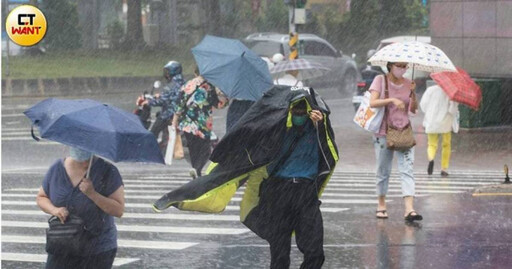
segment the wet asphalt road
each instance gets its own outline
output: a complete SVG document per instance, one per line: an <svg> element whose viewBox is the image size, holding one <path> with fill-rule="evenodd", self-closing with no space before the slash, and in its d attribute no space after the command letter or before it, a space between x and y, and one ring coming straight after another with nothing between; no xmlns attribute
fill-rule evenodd
<svg viewBox="0 0 512 269"><path fill-rule="evenodd" d="M426 218L418 225L406 225L403 219L403 203L400 197L398 174L394 174L391 182L388 209L390 219L378 221L374 216L375 207L373 166L374 158L369 135L350 123L353 112L349 99L326 93L332 111L332 120L341 157L335 173L322 198L325 235L326 268L510 268L512 243L512 196L493 196L473 197L470 192L473 187L502 181L503 175L501 169L504 163L512 161L511 133L462 133L454 136L454 150L450 177L426 176L426 136L421 133L421 114L412 121L417 133L416 163L417 189L416 210ZM267 243L248 231L238 220L239 192L224 213L216 215L182 212L170 209L161 214L152 213L149 205L162 194L188 181L188 164L183 160L170 167L139 164L118 164L127 189L127 204L125 217L117 221L119 232L119 249L116 262L118 268L267 268L269 264L269 252ZM37 143L30 140L29 123L20 113L38 99L4 99L2 101L2 268L40 268L44 266L44 229L47 216L39 212L34 200L37 189L48 166L57 158L65 156L65 147L46 142ZM131 111L136 94L121 96L94 96ZM214 130L220 136L224 134L225 110L214 113ZM302 258L298 249L292 248L292 268L298 268Z"/></svg>

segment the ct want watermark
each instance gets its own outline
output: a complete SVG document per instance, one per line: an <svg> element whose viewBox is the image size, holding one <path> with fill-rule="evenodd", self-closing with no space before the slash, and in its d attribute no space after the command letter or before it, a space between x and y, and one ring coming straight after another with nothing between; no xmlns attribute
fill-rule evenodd
<svg viewBox="0 0 512 269"><path fill-rule="evenodd" d="M6 25L6 31L10 39L15 43L21 46L32 46L40 42L45 36L47 29L47 22L43 13L36 7L29 5L22 5L12 10L7 17L5 25Z"/></svg>

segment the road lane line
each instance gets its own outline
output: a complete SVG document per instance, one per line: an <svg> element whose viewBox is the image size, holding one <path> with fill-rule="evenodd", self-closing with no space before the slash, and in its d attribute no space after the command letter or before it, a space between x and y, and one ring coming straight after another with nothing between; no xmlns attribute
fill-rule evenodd
<svg viewBox="0 0 512 269"><path fill-rule="evenodd" d="M347 193L341 193L325 191L322 193L322 197L330 196L341 197L376 197L376 194L369 194ZM165 193L161 190L125 190L125 193L149 194L158 194L162 195ZM5 190L11 192L33 192L32 196L38 193L38 189L34 188L16 188L12 189ZM386 196L392 198L390 197L398 198L403 197L403 195L392 194ZM244 191L237 191L234 195L240 196L244 196ZM420 194L415 197L425 197L431 195L424 194ZM8 193L3 192L6 194Z"/></svg>
<svg viewBox="0 0 512 269"><path fill-rule="evenodd" d="M45 263L47 259L47 255L45 254L35 254L19 253L15 253L3 252L2 251L1 256L2 261L9 261L26 262L30 262ZM114 261L113 266L117 266L115 267L121 266L141 260L138 258L120 258L116 257Z"/></svg>
<svg viewBox="0 0 512 269"><path fill-rule="evenodd" d="M473 193L472 196L512 196L512 193Z"/></svg>
<svg viewBox="0 0 512 269"><path fill-rule="evenodd" d="M157 219L188 220L193 220L216 221L239 221L240 217L238 215L234 215L202 214L178 214L144 213L124 213L121 220L126 218L141 219ZM3 209L1 214L20 215L27 215L31 216L34 215L38 215L51 216L46 213L39 210L7 210Z"/></svg>
<svg viewBox="0 0 512 269"><path fill-rule="evenodd" d="M364 199L321 199L322 203L326 203L327 204L331 203L340 204L373 204L377 202L375 199L370 200ZM156 200L162 197L160 196L162 195L149 195L145 196L141 195L126 195L126 199L131 199L152 200ZM34 195L32 194L2 194L2 196L7 197L34 197ZM234 197L230 199L233 202L238 202L242 201L242 197ZM393 200L387 200L387 202L391 202Z"/></svg>
<svg viewBox="0 0 512 269"><path fill-rule="evenodd" d="M199 234L222 235L236 235L246 233L250 230L249 229L233 228L220 228L198 227L165 226L134 225L125 225L117 224L117 231L134 232L141 232L146 233L150 232L161 233L169 233L192 234ZM49 227L47 222L18 221L2 221L2 227L33 228L43 228L45 229Z"/></svg>
<svg viewBox="0 0 512 269"><path fill-rule="evenodd" d="M199 243L166 241L142 240L131 240L117 239L118 247L123 248L151 249L181 250L200 244ZM46 244L46 238L43 236L37 236L33 235L31 236L9 235L2 235L1 242L4 243L25 243L42 244Z"/></svg>
<svg viewBox="0 0 512 269"><path fill-rule="evenodd" d="M28 206L37 206L36 202L34 201L14 201L2 200L1 203L3 205L7 205ZM335 213L350 210L350 208L330 207L325 207L323 204L320 208L322 212L331 213ZM143 208L152 210L152 207L150 203L145 204L141 203L126 203L124 208ZM225 211L239 211L240 207L237 205L230 205L226 206ZM193 212L189 211L177 211L181 214L194 214ZM127 214L129 213L124 213ZM153 213L156 214L158 213Z"/></svg>

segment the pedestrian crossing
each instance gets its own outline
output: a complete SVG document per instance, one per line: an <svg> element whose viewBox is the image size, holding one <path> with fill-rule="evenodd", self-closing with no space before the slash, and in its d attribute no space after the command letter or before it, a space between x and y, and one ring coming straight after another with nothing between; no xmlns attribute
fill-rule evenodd
<svg viewBox="0 0 512 269"><path fill-rule="evenodd" d="M125 213L121 219L116 219L118 234L118 251L114 266L126 268L141 268L146 259L151 259L151 255L162 255L165 251L184 252L210 242L230 242L240 237L255 236L244 226L240 223L238 213L245 188L243 185L236 193L224 212L219 214L207 214L194 212L180 211L172 208L161 213L154 213L150 205L163 194L190 181L186 171L158 171L153 175L138 173L123 175L126 197ZM22 268L29 268L32 263L40 264L46 262L46 254L44 248L48 215L40 210L36 205L35 198L39 188L40 181L34 181L29 185L2 189L2 226L2 268L20 268L20 264L28 264ZM374 209L376 205L374 174L365 172L355 172L335 171L321 198L322 202L321 210L324 216L324 222L335 221L338 215L349 215L354 209L363 208ZM419 203L422 198L435 195L452 195L466 192L482 185L501 182L502 174L489 172L467 173L460 171L452 171L449 178L421 175L416 176L416 190ZM387 199L388 203L401 203L401 188L398 174L394 173L391 177ZM27 175L44 175L44 171L30 171ZM13 171L9 174L23 173L19 171Z"/></svg>

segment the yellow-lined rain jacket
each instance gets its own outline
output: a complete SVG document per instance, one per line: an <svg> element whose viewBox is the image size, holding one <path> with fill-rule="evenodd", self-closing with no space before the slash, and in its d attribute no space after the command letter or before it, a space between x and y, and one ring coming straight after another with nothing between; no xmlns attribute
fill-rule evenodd
<svg viewBox="0 0 512 269"><path fill-rule="evenodd" d="M286 130L292 126L289 108L299 101L305 99L308 104L308 112L313 109L320 110L324 115L324 120L317 125L317 135L319 146L319 173L317 177L318 195L320 196L333 173L338 157L338 153L329 119L330 110L323 100L312 89L286 86L274 86L258 101L248 110L236 125L219 143L209 159L215 163L210 166L209 173L190 182L166 194L154 203L153 207L157 212L172 206L182 210L187 210L214 213L222 212L240 186L247 184L240 206L240 219L243 223L257 234L264 238L261 232L264 224L260 216L259 203L260 183L267 178L267 165L276 161Z"/></svg>

